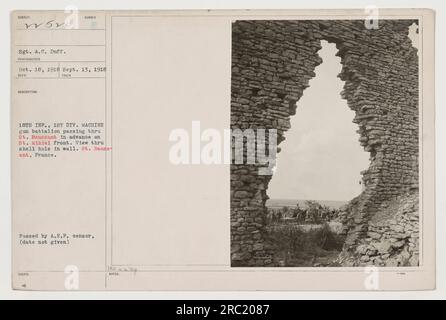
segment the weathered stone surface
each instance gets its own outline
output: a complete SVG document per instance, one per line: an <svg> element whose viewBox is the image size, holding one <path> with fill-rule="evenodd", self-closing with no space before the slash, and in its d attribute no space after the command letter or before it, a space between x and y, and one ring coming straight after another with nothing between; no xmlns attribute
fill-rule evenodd
<svg viewBox="0 0 446 320"><path fill-rule="evenodd" d="M374 243L374 247L376 248L379 253L383 254L387 254L391 249L391 243L388 241L384 241L380 242Z"/></svg>
<svg viewBox="0 0 446 320"><path fill-rule="evenodd" d="M373 239L377 239L381 238L381 234L380 234L376 232L368 232L367 235L368 236Z"/></svg>

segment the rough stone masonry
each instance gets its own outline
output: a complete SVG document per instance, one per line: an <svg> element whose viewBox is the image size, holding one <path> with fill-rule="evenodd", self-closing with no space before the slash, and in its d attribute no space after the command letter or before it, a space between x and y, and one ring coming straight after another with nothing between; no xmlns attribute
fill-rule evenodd
<svg viewBox="0 0 446 320"><path fill-rule="evenodd" d="M297 104L309 84L309 80L315 76L314 70L322 61L318 54L323 39L336 45L343 69L339 76L345 83L341 95L356 115L353 121L358 125L359 142L370 155L370 167L361 174L365 190L346 207L343 217L347 238L339 260L344 265L414 265L418 264L418 100L418 55L408 36L409 26L418 22L413 20L379 20L379 29L367 29L363 20L249 20L233 22L232 30L231 129L277 129L279 144L283 141L290 126L290 117L295 115ZM232 164L231 170L231 266L272 266L274 253L265 239L265 223L267 190L271 175L258 175L258 165L242 164Z"/></svg>

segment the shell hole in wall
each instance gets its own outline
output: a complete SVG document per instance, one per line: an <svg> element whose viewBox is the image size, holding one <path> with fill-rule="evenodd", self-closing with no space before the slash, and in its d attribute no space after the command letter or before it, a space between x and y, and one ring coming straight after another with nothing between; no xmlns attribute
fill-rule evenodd
<svg viewBox="0 0 446 320"><path fill-rule="evenodd" d="M280 144L281 151L277 156L277 168L269 184L267 192L269 199L266 206L284 205L301 200L335 201L340 203L345 203L361 193L362 189L361 172L370 166L369 155L360 145L359 141L358 126L352 122L355 115L354 111L350 109L340 95L344 85L343 81L337 77L342 67L340 58L336 56L337 51L336 44L321 41L322 49L318 52L324 62L315 69L316 76L309 81L309 86L304 92L303 96L297 103L296 114L291 117L291 128L285 134L286 140Z"/></svg>

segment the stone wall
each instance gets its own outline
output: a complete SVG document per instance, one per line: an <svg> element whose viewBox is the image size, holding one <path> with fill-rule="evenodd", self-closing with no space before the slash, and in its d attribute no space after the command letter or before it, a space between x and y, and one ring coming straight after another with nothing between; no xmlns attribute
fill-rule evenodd
<svg viewBox="0 0 446 320"><path fill-rule="evenodd" d="M290 126L290 117L295 114L298 101L309 84L309 80L315 76L314 70L322 61L317 53L323 40L336 43L343 68L339 76L346 83L341 95L356 114L354 122L358 124L361 145L370 153L370 167L362 173L365 189L361 195L351 201L346 221L348 232L345 251L354 253L358 245L366 239L370 221L390 201L410 192L416 192L418 185L418 56L408 37L408 27L415 21L403 20L381 20L377 30L367 30L361 20L302 21L253 20L233 22L232 34L231 129L277 129L279 144L283 141ZM268 266L272 264L272 252L264 239L267 191L271 175L258 175L259 165L233 164L231 168L231 258L232 266Z"/></svg>

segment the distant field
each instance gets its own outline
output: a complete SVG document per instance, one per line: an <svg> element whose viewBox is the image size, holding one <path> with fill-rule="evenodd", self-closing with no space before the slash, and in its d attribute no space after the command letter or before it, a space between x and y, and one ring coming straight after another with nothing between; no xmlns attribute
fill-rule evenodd
<svg viewBox="0 0 446 320"><path fill-rule="evenodd" d="M275 208L287 206L288 207L295 207L298 202L300 207L305 208L305 200L283 199L270 199L266 201L266 206L270 208ZM336 209L337 209L344 205L348 203L348 201L341 201L321 200L317 200L321 205L325 205L331 208Z"/></svg>

